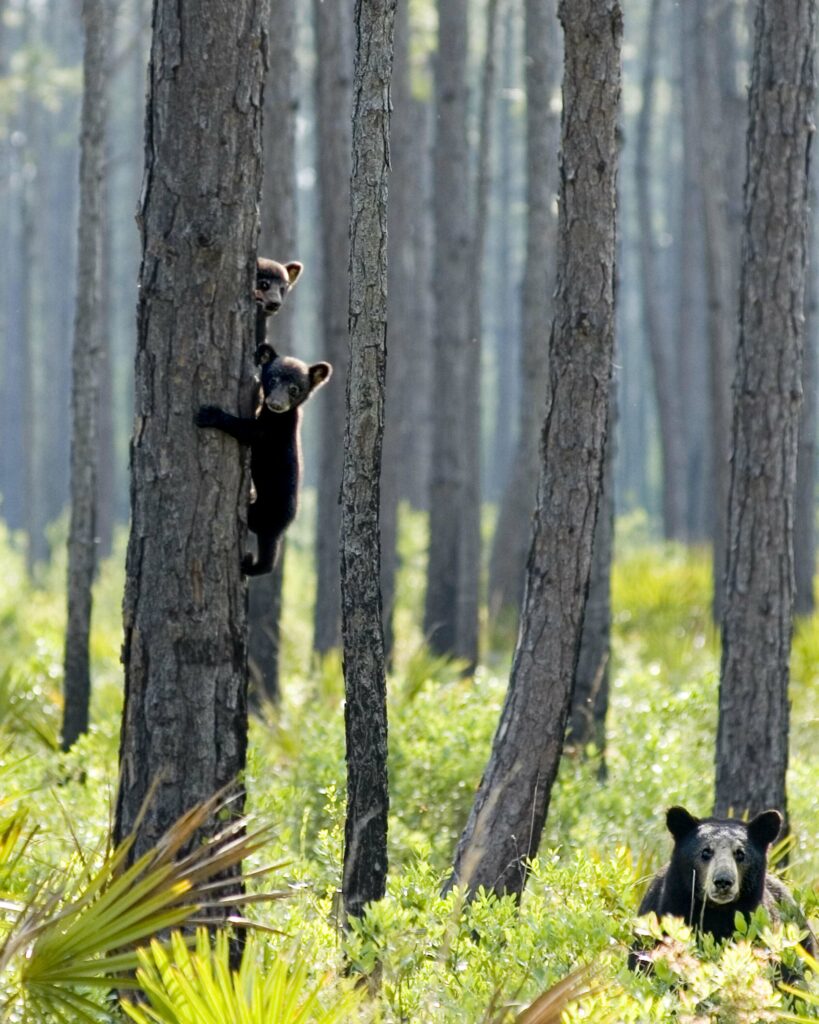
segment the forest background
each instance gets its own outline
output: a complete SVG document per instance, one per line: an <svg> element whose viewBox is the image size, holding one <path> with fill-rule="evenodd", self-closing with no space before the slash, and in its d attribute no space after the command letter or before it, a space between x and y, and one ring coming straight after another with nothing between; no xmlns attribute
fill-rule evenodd
<svg viewBox="0 0 819 1024"><path fill-rule="evenodd" d="M752 4L624 4L614 436L605 521L615 514L616 561L599 546L587 623L586 698L610 691L611 701L581 703L523 912L506 903L477 902L459 923L438 895L487 756L508 676L534 501L554 243L526 287L533 199L527 191L524 10L518 3L469 4L465 152L471 189L484 155L488 170L485 261L462 286L471 301L473 341L443 354L436 345L436 300L448 294L448 257L436 244L432 57L436 48L436 5L418 1L400 14L394 85L392 196L399 196L392 271L382 535L387 639L393 653L390 689L391 897L346 941L364 968L382 963L387 1019L479 1019L498 998L527 1000L595 952L618 987L577 1009L598 1019L667 1019L686 1012L662 987L622 977L621 963L641 882L664 847L662 811L678 801L704 813L711 807L718 645L712 614L722 566L732 349L738 285ZM104 835L115 782L122 678L120 613L128 498L139 237L132 221L142 179L145 69L150 37L150 6L123 0L113 10L104 189L104 262L97 443L99 581L94 609L92 729L69 753L59 755L70 430L83 35L77 4L6 0L0 7L0 102L3 107L0 287L0 489L4 524L4 729L41 757L21 768L8 748L9 792L26 793L36 820L52 817L58 778L82 850ZM352 25L319 5L293 5L294 46L271 55L265 145L276 147L280 121L293 125L294 167L289 226L273 223L282 195L264 193L260 253L305 264L304 276L272 328L281 347L305 359L332 358L338 375L304 415L306 494L299 520L288 536L280 625L276 648L251 651L256 691L280 702L254 723L248 784L253 808L277 823L276 854L297 860L284 874L310 896L283 903L279 922L310 944L313 965L338 967L340 938L332 923L343 826L344 743L340 704L337 520L346 335L348 193L320 185L333 133L344 130L344 95L352 76ZM813 785L819 636L813 621L816 297L808 288L803 410L794 541L799 626L793 660L789 807L796 846L790 876L810 908L819 871L819 808ZM555 239L560 70L559 33L553 11L546 42L553 71L540 109L554 164L546 195L544 237ZM714 1021L735 1011L744 987L765 965L714 961L712 974L685 976L707 989ZM428 558L437 482L446 494L438 512L463 536ZM42 862L64 863L72 846L53 834L39 848ZM425 594L442 589L453 616L447 632ZM276 579L256 603L257 621L276 602ZM487 23L493 24L494 83L486 61ZM442 445L441 406L454 426ZM491 145L480 106L489 97ZM288 237L287 252L265 248Z"/></svg>

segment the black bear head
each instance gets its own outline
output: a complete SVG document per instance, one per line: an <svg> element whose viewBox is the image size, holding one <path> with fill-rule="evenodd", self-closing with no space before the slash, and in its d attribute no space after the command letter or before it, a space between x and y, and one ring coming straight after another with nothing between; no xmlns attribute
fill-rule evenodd
<svg viewBox="0 0 819 1024"><path fill-rule="evenodd" d="M261 344L256 351L256 361L260 368L260 409L265 408L274 413L284 413L296 408L306 400L314 391L328 380L332 374L332 367L327 361L309 365L294 357L278 356L269 344Z"/></svg>
<svg viewBox="0 0 819 1024"><path fill-rule="evenodd" d="M257 261L256 278L254 297L257 307L266 317L278 312L281 307L288 292L295 284L304 266L299 261L291 261L285 265L270 259L259 257Z"/></svg>
<svg viewBox="0 0 819 1024"><path fill-rule="evenodd" d="M724 905L740 903L753 905L761 899L765 881L767 848L776 838L782 825L782 815L776 810L765 810L747 823L737 819L696 818L683 807L676 806L668 809L666 821L675 843L669 870L690 889L694 885L694 897L698 902Z"/></svg>

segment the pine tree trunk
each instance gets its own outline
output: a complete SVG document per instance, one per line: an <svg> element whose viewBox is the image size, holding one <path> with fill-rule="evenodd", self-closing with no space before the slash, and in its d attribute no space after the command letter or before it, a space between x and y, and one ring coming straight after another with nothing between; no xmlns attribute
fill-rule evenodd
<svg viewBox="0 0 819 1024"><path fill-rule="evenodd" d="M297 100L294 92L297 77L296 56L296 10L292 0L270 0L270 52L268 78L269 86L265 91L264 135L265 152L259 254L283 262L299 258L296 249L296 188L295 145ZM272 573L251 578L249 582L249 665L253 694L275 702L279 696L279 655L283 578L287 547L285 542L281 546L277 563ZM294 351L293 317L294 309L292 295L272 321L268 321L268 337L278 352L304 357L305 353Z"/></svg>
<svg viewBox="0 0 819 1024"><path fill-rule="evenodd" d="M443 389L432 405L433 441L430 488L429 545L424 630L433 651L441 655L456 652L461 522L465 463L462 447L465 385L465 375L476 369L467 363L468 314L467 305L467 272L471 251L468 186L469 151L467 137L468 88L467 79L468 6L465 0L438 0L438 48L435 60L436 118L434 165L435 272L432 279L435 304L434 387Z"/></svg>
<svg viewBox="0 0 819 1024"><path fill-rule="evenodd" d="M793 598L793 514L801 385L807 238L808 155L813 125L815 0L761 0L757 9L749 106L748 161L740 300L740 326L735 383L730 492L728 510L728 547L716 762L716 813L752 814L771 806L785 811L789 721L788 688Z"/></svg>
<svg viewBox="0 0 819 1024"><path fill-rule="evenodd" d="M108 109L108 57L110 49L110 22L105 0L83 0L82 14L85 42L80 148L80 210L78 239L77 300L72 362L71 508L68 547L68 606L64 669L64 704L62 734L63 749L67 750L88 727L90 692L89 641L92 607L92 586L96 563L97 478L98 466L98 367L102 346L102 270L104 227L105 134Z"/></svg>
<svg viewBox="0 0 819 1024"><path fill-rule="evenodd" d="M525 0L525 35L527 219L526 256L522 295L521 384L517 448L514 463L501 506L490 558L489 583L489 613L495 617L503 608L518 609L522 600L539 468L538 439L548 392L547 343L554 275L555 221L552 209L557 182L558 119L550 101L558 86L560 53L555 0Z"/></svg>
<svg viewBox="0 0 819 1024"><path fill-rule="evenodd" d="M464 468L462 481L458 595L455 654L465 661L469 672L473 672L478 662L480 597L482 488L481 484L482 386L481 364L482 360L483 307L487 297L485 252L489 213L490 167L493 128L492 117L496 75L495 52L496 29L499 16L499 0L487 0L485 50L481 91L474 222L472 243L474 255L469 283L468 340L463 399L462 436L461 446Z"/></svg>
<svg viewBox="0 0 819 1024"><path fill-rule="evenodd" d="M480 886L499 892L522 893L528 861L537 851L563 746L579 649L606 445L614 328L615 220L618 153L616 134L620 88L621 9L617 0L561 0L559 8L565 42L558 252L558 281L549 356L550 394L543 431L541 471L519 636L507 695L488 765L456 854L452 880L473 892Z"/></svg>
<svg viewBox="0 0 819 1024"><path fill-rule="evenodd" d="M384 896L387 870L387 817L388 813L386 680L380 593L379 492L384 419L387 324L387 186L389 163L390 83L392 71L395 0L356 0L355 18L357 37L355 66L352 146L350 292L349 304L350 350L342 489L341 568L347 758L347 810L342 891L346 916L361 916L367 904Z"/></svg>
<svg viewBox="0 0 819 1024"><path fill-rule="evenodd" d="M314 629L314 649L321 655L340 645L339 531L340 527L339 489L341 482L343 454L338 440L343 436L345 417L344 400L348 347L348 327L349 201L346 189L350 178L351 131L350 104L352 67L351 0L315 0L313 7L316 43L316 119L321 265L321 355L334 366L334 382L323 397L320 415L316 552L317 586Z"/></svg>
<svg viewBox="0 0 819 1024"><path fill-rule="evenodd" d="M240 571L249 485L248 460L232 437L196 427L194 417L201 404L213 403L248 416L255 316L252 304L262 163L262 86L267 57L266 6L261 0L213 0L206 16L173 0L155 0L146 123L146 166L141 204L142 256L139 303L134 435L131 443L132 509L124 604L125 701L115 835L120 840L139 824L133 856L140 856L186 808L237 780L245 765L247 734L247 671L246 586ZM141 820L137 817L154 783L158 784ZM235 800L230 812L241 813L243 800Z"/></svg>
<svg viewBox="0 0 819 1024"><path fill-rule="evenodd" d="M651 163L651 132L660 12L660 0L652 0L648 20L642 81L642 107L637 121L636 140L636 185L640 234L640 282L645 333L652 365L662 456L662 500L664 536L668 539L682 539L685 534L685 455L679 401L679 382L676 364L663 323L662 308L662 294L658 254L654 242L654 208L652 200Z"/></svg>

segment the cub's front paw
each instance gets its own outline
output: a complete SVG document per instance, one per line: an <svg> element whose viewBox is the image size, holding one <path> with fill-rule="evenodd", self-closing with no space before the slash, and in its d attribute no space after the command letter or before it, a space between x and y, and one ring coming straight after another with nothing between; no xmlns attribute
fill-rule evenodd
<svg viewBox="0 0 819 1024"><path fill-rule="evenodd" d="M220 408L210 405L200 407L196 415L196 424L200 427L214 427L220 424L223 412Z"/></svg>

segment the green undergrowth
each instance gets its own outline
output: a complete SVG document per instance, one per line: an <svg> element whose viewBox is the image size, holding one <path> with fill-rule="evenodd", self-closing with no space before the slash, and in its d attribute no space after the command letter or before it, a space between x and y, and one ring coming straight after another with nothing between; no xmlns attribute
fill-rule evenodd
<svg viewBox="0 0 819 1024"><path fill-rule="evenodd" d="M281 702L252 723L247 775L250 810L276 828L260 862L287 862L276 881L291 895L256 914L277 932L260 935L250 946L247 989L264 990L265 963L282 971L282 957L294 957L294 978L327 1014L337 989L339 1015L298 1019L435 1022L504 1020L580 965L591 964L590 991L564 1018L567 1022L748 1022L816 1017L816 1005L779 991L774 967L756 940L700 950L685 929L675 929L651 977L635 977L624 966L641 892L670 849L663 811L677 802L702 815L711 809L719 643L710 618L709 552L634 540L634 529L623 529L613 574L613 639L605 782L601 784L596 750L563 760L538 856L522 903L482 896L466 905L457 891L441 896L457 841L483 771L505 694L511 647L489 650L474 678L427 652L421 633L425 538L423 517L403 510L394 663L389 679L390 867L387 897L344 937L338 919L343 843L345 764L341 663L338 654L317 662L311 658L313 580L309 493L305 513L288 535L283 626ZM2 883L22 897L46 867L72 872L100 858L109 829L116 782L121 700L120 607L125 536L102 568L95 597L93 726L69 755L58 752L65 562L58 558L40 573L37 588L28 583L18 541L0 533L0 574L7 583L0 596L0 821L22 809L36 830L28 855ZM819 795L816 788L819 655L819 617L799 623L794 637L789 807L795 839L786 877L816 922L819 918ZM351 1000L344 964L380 979L377 995ZM184 967L194 977L217 977L221 968L202 952ZM160 1004L161 953L153 961L147 952L143 967ZM781 955L794 961L793 934L772 938L760 920L752 933L789 948Z"/></svg>

